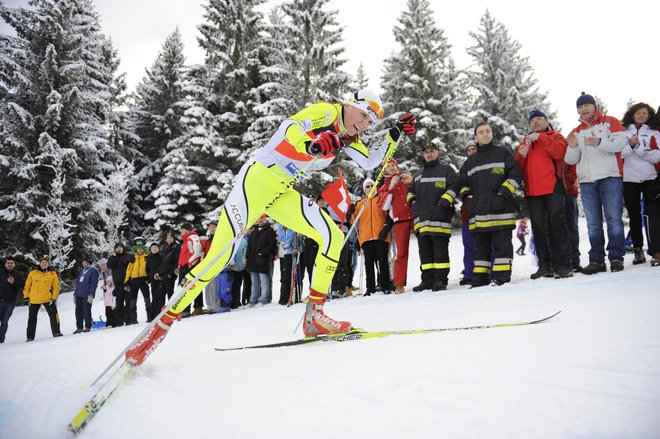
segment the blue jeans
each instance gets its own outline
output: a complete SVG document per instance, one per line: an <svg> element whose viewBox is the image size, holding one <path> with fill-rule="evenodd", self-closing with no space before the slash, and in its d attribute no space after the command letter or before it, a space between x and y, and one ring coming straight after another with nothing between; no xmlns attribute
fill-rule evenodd
<svg viewBox="0 0 660 439"><path fill-rule="evenodd" d="M622 177L609 177L590 183L580 183L583 205L587 221L588 232L591 248L589 252L589 261L595 263L605 263L605 245L602 221L604 211L608 234L607 252L609 261L623 260L625 252L625 238L622 218L623 206L623 188Z"/></svg>
<svg viewBox="0 0 660 439"><path fill-rule="evenodd" d="M251 296L249 302L251 305L255 305L258 302L264 305L270 303L270 285L271 283L269 274L265 273L250 272L252 284L252 289Z"/></svg>

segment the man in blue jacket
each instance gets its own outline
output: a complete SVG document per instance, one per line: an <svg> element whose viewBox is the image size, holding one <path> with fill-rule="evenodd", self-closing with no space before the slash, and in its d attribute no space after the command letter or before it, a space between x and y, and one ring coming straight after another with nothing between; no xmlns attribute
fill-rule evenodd
<svg viewBox="0 0 660 439"><path fill-rule="evenodd" d="M87 257L82 260L82 270L78 277L74 294L75 306L76 324L77 328L74 334L91 331L92 317L91 313L92 305L98 283L99 273L92 265L92 259Z"/></svg>

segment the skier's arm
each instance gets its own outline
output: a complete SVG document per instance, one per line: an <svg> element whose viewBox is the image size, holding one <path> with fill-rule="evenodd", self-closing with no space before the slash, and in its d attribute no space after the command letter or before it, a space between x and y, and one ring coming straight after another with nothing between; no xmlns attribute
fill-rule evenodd
<svg viewBox="0 0 660 439"><path fill-rule="evenodd" d="M286 140L298 153L309 154L308 147L316 137L314 130L328 126L336 119L338 110L334 105L327 103L321 102L310 105L287 119L283 124L290 124L286 129L285 134Z"/></svg>
<svg viewBox="0 0 660 439"><path fill-rule="evenodd" d="M396 142L388 132L383 140L373 148L368 149L360 140L350 143L345 149L346 154L365 170L371 170L382 164L384 158L390 148L396 148Z"/></svg>

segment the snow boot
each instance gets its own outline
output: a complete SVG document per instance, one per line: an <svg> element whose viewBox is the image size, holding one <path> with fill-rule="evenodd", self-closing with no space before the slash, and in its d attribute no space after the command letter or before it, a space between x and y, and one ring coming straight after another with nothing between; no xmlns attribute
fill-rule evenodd
<svg viewBox="0 0 660 439"><path fill-rule="evenodd" d="M541 266L536 272L529 276L533 280L543 277L554 277L555 273L553 269L547 266Z"/></svg>
<svg viewBox="0 0 660 439"><path fill-rule="evenodd" d="M633 265L635 265L642 264L646 262L646 260L643 249L639 248L635 248L634 250L634 254Z"/></svg>
<svg viewBox="0 0 660 439"><path fill-rule="evenodd" d="M167 334L174 320L178 318L178 315L174 314L169 310L168 310L145 335L142 339L141 339L126 352L126 361L136 366L142 364L145 360L156 348L160 344Z"/></svg>
<svg viewBox="0 0 660 439"><path fill-rule="evenodd" d="M656 252L653 257L651 261L651 266L660 266L660 252Z"/></svg>
<svg viewBox="0 0 660 439"><path fill-rule="evenodd" d="M610 268L611 272L619 272L624 270L624 265L623 260L614 260L610 261Z"/></svg>
<svg viewBox="0 0 660 439"><path fill-rule="evenodd" d="M426 282L423 282L416 286L411 289L415 292L419 292L432 289L433 285L430 283Z"/></svg>
<svg viewBox="0 0 660 439"><path fill-rule="evenodd" d="M587 266L582 269L582 273L588 275L596 274L597 273L606 271L606 267L604 263L602 263L590 262Z"/></svg>
<svg viewBox="0 0 660 439"><path fill-rule="evenodd" d="M557 279L564 278L568 278L573 276L573 268L571 265L561 266L558 270L555 271L554 276Z"/></svg>
<svg viewBox="0 0 660 439"><path fill-rule="evenodd" d="M337 321L327 316L323 311L324 307L325 297L319 298L312 298L312 296L320 296L320 294L311 289L309 302L307 304L303 324L303 332L306 337L312 337L329 334L341 333L349 331L352 327L351 322Z"/></svg>
<svg viewBox="0 0 660 439"><path fill-rule="evenodd" d="M431 290L434 291L443 291L447 289L447 281L437 280L433 283Z"/></svg>

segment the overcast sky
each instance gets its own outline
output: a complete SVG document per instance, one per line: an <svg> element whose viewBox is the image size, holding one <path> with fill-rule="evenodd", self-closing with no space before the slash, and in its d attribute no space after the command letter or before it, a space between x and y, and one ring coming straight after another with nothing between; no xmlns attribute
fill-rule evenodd
<svg viewBox="0 0 660 439"><path fill-rule="evenodd" d="M495 18L504 23L513 38L521 43L524 56L528 56L542 90L547 91L554 109L558 112L563 133L575 126L577 121L575 102L581 91L599 95L606 103L611 115L621 118L629 99L646 101L656 108L660 103L658 36L660 32L660 2L648 0L634 1L627 10L624 2L581 2L562 0L540 2L518 1L496 2L484 0L432 1L436 25L443 29L453 48L454 60L459 68L465 67L471 62L464 49L474 43L468 32L478 29L480 18L487 7ZM197 46L197 27L202 21L204 3L197 0L95 0L104 32L112 38L122 60L121 69L127 73L128 86L131 90L143 77L144 69L152 64L166 36L178 27L182 35L188 64L203 62L203 53ZM331 0L330 7L339 11L339 21L345 27L344 34L348 72L355 75L359 62L363 63L370 80L370 87L378 91L384 59L397 50L392 30L406 5L406 0ZM4 0L8 6L24 5L28 0ZM282 2L270 0L264 7L264 11ZM0 21L2 33L7 32L7 25Z"/></svg>

